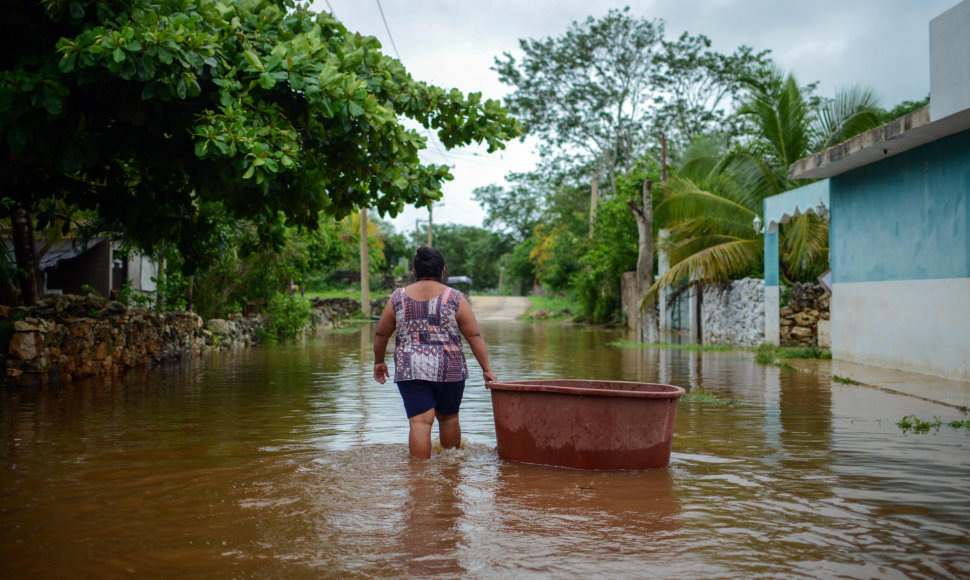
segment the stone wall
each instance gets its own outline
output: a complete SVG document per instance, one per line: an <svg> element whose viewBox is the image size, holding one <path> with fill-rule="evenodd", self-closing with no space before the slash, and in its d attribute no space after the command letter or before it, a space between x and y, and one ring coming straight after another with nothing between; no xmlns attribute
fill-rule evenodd
<svg viewBox="0 0 970 580"><path fill-rule="evenodd" d="M210 351L250 347L261 343L265 316L234 316L228 319L211 319L205 322L193 312L158 312L137 308L130 309L118 302L106 301L98 296L57 295L44 298L34 307L0 308L0 342L4 347L0 361L4 365L5 384L13 384L53 380L69 381L75 378L115 374L133 367L195 357ZM360 312L360 301L347 298L314 300L311 319L304 332L307 337L321 329L339 326L342 320ZM387 299L371 301L374 312L380 312Z"/></svg>
<svg viewBox="0 0 970 580"><path fill-rule="evenodd" d="M795 346L816 346L829 347L826 329L830 314L830 302L831 296L821 284L812 284L794 283L791 289L791 295L788 305L780 309L779 313L780 325L780 341L782 345Z"/></svg>
<svg viewBox="0 0 970 580"><path fill-rule="evenodd" d="M6 382L13 383L43 380L70 380L76 377L108 375L136 366L196 356L203 352L206 344L202 334L202 318L191 312L155 312L143 309L129 309L117 302L107 302L95 296L64 295L47 297L32 308L3 308L2 317L3 339L9 339L4 363Z"/></svg>
<svg viewBox="0 0 970 580"><path fill-rule="evenodd" d="M701 310L701 327L704 344L720 344L740 346L756 346L764 342L765 313L764 280L747 278L721 285L704 287Z"/></svg>
<svg viewBox="0 0 970 580"><path fill-rule="evenodd" d="M721 344L741 346L756 346L764 342L764 281L759 279L743 279L720 285L704 288L701 303L701 331L704 344ZM622 310L629 328L636 328L639 311L639 297L635 288L635 273L624 273L622 288Z"/></svg>
<svg viewBox="0 0 970 580"><path fill-rule="evenodd" d="M744 279L725 284L704 288L701 303L701 326L702 342L706 344L723 344L739 346L756 346L764 342L765 308L764 281L759 279ZM831 296L822 285L797 283L792 286L789 304L780 310L780 340L783 345L830 347L829 332L829 311ZM635 328L638 304L634 308L633 273L626 273L623 282L623 312L627 316L629 328Z"/></svg>

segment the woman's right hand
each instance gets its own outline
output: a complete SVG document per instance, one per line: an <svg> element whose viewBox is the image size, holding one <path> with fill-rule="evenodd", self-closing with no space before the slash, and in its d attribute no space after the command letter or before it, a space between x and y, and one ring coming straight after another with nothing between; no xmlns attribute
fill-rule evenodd
<svg viewBox="0 0 970 580"><path fill-rule="evenodd" d="M486 384L493 382L497 382L497 378L495 374L491 371L484 371L483 373L484 379Z"/></svg>
<svg viewBox="0 0 970 580"><path fill-rule="evenodd" d="M374 364L374 377L377 382L381 384L385 384L386 380L389 376L387 364L383 362L379 362Z"/></svg>

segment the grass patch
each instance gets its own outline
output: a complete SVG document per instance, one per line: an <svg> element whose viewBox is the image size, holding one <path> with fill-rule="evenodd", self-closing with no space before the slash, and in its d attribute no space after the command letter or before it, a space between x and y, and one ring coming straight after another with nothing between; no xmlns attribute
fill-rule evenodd
<svg viewBox="0 0 970 580"><path fill-rule="evenodd" d="M528 296L532 305L525 315L520 316L520 320L551 322L561 322L573 320L575 314L579 309L577 303L566 297L558 296ZM543 311L547 314L540 317L533 314Z"/></svg>
<svg viewBox="0 0 970 580"><path fill-rule="evenodd" d="M920 418L915 415L909 415L902 418L897 424L902 430L905 433L911 432L921 434L927 433L931 430L938 432L940 427L942 426L942 422L938 417L934 417L934 421L927 421Z"/></svg>
<svg viewBox="0 0 970 580"><path fill-rule="evenodd" d="M675 349L693 351L727 351L734 350L735 347L728 345L710 345L688 344L678 344L665 342L653 343L646 343L623 340L618 340L608 343L608 346L620 348L662 349Z"/></svg>
<svg viewBox="0 0 970 580"><path fill-rule="evenodd" d="M345 289L327 289L311 291L305 291L305 299L319 298L321 299L336 298L350 298L359 301L361 300L361 292L359 287L355 289L351 288ZM370 295L371 300L385 297L391 294L385 291L376 292L372 291Z"/></svg>
<svg viewBox="0 0 970 580"><path fill-rule="evenodd" d="M359 324L353 324L355 325L342 326L331 328L327 328L326 331L329 334L346 335L359 333L361 328Z"/></svg>
<svg viewBox="0 0 970 580"><path fill-rule="evenodd" d="M763 352L759 349L756 353L755 358L756 363L762 365L768 365L775 364L776 360L774 353L768 352Z"/></svg>
<svg viewBox="0 0 970 580"><path fill-rule="evenodd" d="M704 390L700 388L695 388L688 391L686 395L681 400L692 403L698 403L716 406L731 406L737 404L737 399L722 397L713 393Z"/></svg>
<svg viewBox="0 0 970 580"><path fill-rule="evenodd" d="M861 385L862 383L851 378L845 377L838 375L832 375L832 381L839 383L855 385Z"/></svg>
<svg viewBox="0 0 970 580"><path fill-rule="evenodd" d="M767 343L763 343L755 350L755 361L760 365L778 364L781 359L819 359L826 360L831 359L831 352L827 350L816 347L783 347Z"/></svg>
<svg viewBox="0 0 970 580"><path fill-rule="evenodd" d="M944 424L953 429L963 429L970 433L970 421L964 420L956 420L945 423L938 417L934 416L932 420L925 420L920 418L915 415L908 415L899 420L897 424L905 434L910 432L918 434L924 434L928 433L932 430L936 434Z"/></svg>

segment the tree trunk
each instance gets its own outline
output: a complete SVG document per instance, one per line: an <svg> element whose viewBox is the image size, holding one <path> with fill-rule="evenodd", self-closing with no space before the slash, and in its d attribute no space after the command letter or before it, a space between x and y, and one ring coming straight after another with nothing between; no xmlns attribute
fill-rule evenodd
<svg viewBox="0 0 970 580"><path fill-rule="evenodd" d="M369 290L369 265L367 213L366 208L361 207L359 212L360 222L360 258L361 266L360 270L361 292L361 309L362 315L366 318L371 318L371 308ZM429 238L430 236L430 212L429 214Z"/></svg>
<svg viewBox="0 0 970 580"><path fill-rule="evenodd" d="M30 306L34 305L38 302L40 295L38 284L37 265L34 244L33 216L19 203L14 209L11 218L13 242L17 266L19 270L21 297L24 304Z"/></svg>
<svg viewBox="0 0 970 580"><path fill-rule="evenodd" d="M654 241L652 235L653 225L652 190L652 181L644 180L641 191L641 199L639 204L631 200L627 202L636 217L639 237L638 242L638 255L636 275L638 298L641 303L640 315L637 327L638 340L649 343L657 343L659 335L656 308L656 299L652 298L646 303L642 303L642 299L654 282L653 264L654 258Z"/></svg>
<svg viewBox="0 0 970 580"><path fill-rule="evenodd" d="M163 294L163 286L165 282L166 271L166 262L164 257L165 253L164 244L162 244L158 254L156 288L156 311L162 311L164 301Z"/></svg>
<svg viewBox="0 0 970 580"><path fill-rule="evenodd" d="M598 199L598 180L599 178L598 173L594 174L591 186L590 208L589 225L589 237L592 238L594 233L594 227L595 217Z"/></svg>
<svg viewBox="0 0 970 580"><path fill-rule="evenodd" d="M186 311L193 311L194 287L194 275L190 275L188 280L186 302Z"/></svg>

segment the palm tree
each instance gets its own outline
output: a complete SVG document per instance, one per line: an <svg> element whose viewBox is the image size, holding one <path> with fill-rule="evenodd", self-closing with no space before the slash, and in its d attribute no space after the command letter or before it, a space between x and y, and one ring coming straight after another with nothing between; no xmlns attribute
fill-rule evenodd
<svg viewBox="0 0 970 580"><path fill-rule="evenodd" d="M677 177L667 183L664 200L656 208L657 220L669 233L661 246L670 259L671 268L654 283L647 296L651 296L661 288L685 283L706 284L732 279L762 270L763 238L752 226L754 218L760 216L765 198L801 186L788 178L788 168L791 163L827 146L879 125L878 107L871 91L855 88L839 92L834 100L816 105L791 74L784 75L775 68L766 68L753 78L744 79L750 93L736 113L746 119L751 129L750 136L731 149L725 141L710 138L698 141L687 151ZM814 216L805 215L794 219L780 228L782 275L791 280L807 277L828 254L828 224Z"/></svg>
<svg viewBox="0 0 970 580"><path fill-rule="evenodd" d="M672 267L651 287L651 293L663 286L677 285L686 282L706 284L742 276L760 266L764 243L751 225L754 218L761 210L761 196L737 174L722 167L727 155L726 142L713 139L701 139L685 152L683 165L665 187L664 199L655 210L656 222L666 229L667 234L661 244Z"/></svg>

